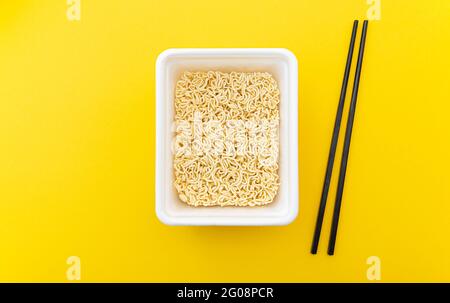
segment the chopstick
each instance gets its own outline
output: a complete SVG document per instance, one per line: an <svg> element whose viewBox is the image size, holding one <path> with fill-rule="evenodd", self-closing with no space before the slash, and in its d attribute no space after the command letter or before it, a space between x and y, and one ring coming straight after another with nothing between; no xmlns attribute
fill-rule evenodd
<svg viewBox="0 0 450 303"><path fill-rule="evenodd" d="M353 125L356 108L356 105L361 74L365 43L367 32L368 22L366 19L363 24L358 57L351 100L346 130L342 157L339 175L337 191L333 216L330 236L328 250L328 255L334 255L335 246L340 214L346 171L349 153Z"/></svg>
<svg viewBox="0 0 450 303"><path fill-rule="evenodd" d="M324 182L317 217L311 250L312 255L317 253L323 221L327 200L331 179L337 144L338 142L340 128L344 106L347 88L351 66L358 25L358 21L356 19L353 23L352 33L348 53L340 95L335 121L329 153Z"/></svg>

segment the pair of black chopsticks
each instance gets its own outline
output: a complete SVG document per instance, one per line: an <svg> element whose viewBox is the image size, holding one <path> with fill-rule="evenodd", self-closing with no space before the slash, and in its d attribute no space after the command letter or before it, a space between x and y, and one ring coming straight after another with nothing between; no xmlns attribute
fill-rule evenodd
<svg viewBox="0 0 450 303"><path fill-rule="evenodd" d="M354 82L345 135L343 151L341 162L336 196L330 236L328 250L328 255L334 255L335 246L339 220L346 171L355 112L363 58L368 22L366 19L363 24ZM317 218L311 251L312 254L316 254L319 242L329 189L336 150L346 94L347 87L351 66L358 25L358 21L354 20L351 38L340 96L328 159L325 177Z"/></svg>

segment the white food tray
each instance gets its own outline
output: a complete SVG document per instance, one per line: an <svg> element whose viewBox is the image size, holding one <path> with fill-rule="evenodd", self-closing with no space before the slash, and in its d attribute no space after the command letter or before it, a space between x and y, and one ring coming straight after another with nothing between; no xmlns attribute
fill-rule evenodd
<svg viewBox="0 0 450 303"><path fill-rule="evenodd" d="M158 56L156 64L156 182L156 214L163 223L170 225L287 225L297 217L299 200L298 155L298 64L295 55L287 49L273 48L231 48L215 49L204 48L200 49L169 49L163 52ZM271 73L278 83L280 91L280 138L279 165L280 187L274 201L269 205L258 207L195 207L187 205L180 200L173 184L174 172L172 166L173 155L171 146L174 135L172 126L174 121L174 95L176 82L184 71L209 71L211 70L245 72L259 71Z"/></svg>

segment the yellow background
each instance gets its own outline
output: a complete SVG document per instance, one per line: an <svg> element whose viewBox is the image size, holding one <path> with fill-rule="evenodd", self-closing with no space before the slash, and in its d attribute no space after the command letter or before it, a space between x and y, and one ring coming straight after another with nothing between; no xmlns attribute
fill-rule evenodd
<svg viewBox="0 0 450 303"><path fill-rule="evenodd" d="M450 0L413 1L381 0L381 20L370 23L335 257L326 256L326 249L337 174L335 170L319 253L313 257L309 252L353 18L365 19L368 6L365 0L339 1L264 1L260 0L194 1L131 1L81 0L81 21L69 22L66 16L67 1L1 1L0 8L0 281L66 281L67 258L72 255L81 257L81 281L366 281L367 257L376 255L381 259L382 281L450 281ZM292 225L281 227L168 227L159 222L155 214L155 71L155 59L162 50L174 47L285 47L294 52L299 62L300 213Z"/></svg>

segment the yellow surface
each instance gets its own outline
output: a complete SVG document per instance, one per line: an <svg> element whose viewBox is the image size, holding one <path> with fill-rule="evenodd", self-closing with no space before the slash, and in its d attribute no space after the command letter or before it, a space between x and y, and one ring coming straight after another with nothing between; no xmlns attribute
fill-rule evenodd
<svg viewBox="0 0 450 303"><path fill-rule="evenodd" d="M309 252L351 27L354 18L364 19L368 6L365 0L343 1L209 1L131 1L81 0L81 21L70 21L66 18L67 1L1 1L0 15L0 281L66 281L67 257L80 256L82 281L366 281L367 257L380 257L382 281L450 281L450 2L446 0L418 1L381 0L381 20L370 23L335 257L326 256L326 251L336 177L330 195L319 254L313 257ZM299 61L300 210L298 220L286 227L168 227L159 222L154 212L155 154L155 59L160 52L170 47L284 47L294 51Z"/></svg>

